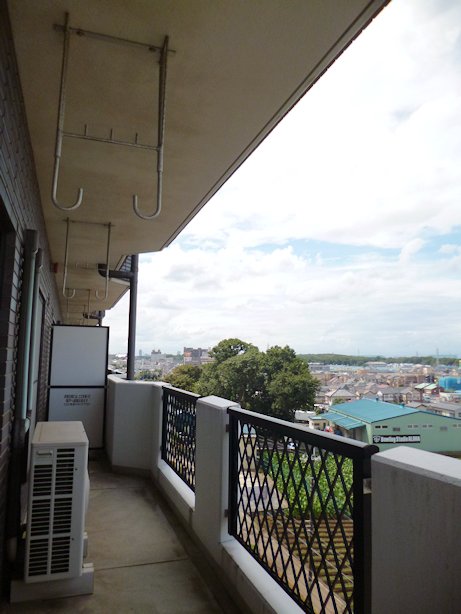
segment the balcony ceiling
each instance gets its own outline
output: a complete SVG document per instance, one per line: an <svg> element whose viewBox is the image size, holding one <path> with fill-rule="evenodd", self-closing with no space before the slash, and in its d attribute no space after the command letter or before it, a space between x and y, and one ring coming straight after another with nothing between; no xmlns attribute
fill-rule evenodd
<svg viewBox="0 0 461 614"><path fill-rule="evenodd" d="M67 286L76 289L76 296L67 302L62 296L63 321L76 322L87 308L88 295L91 310L110 308L127 288L111 281L108 300L96 300L94 290L104 294L104 281L95 268L106 259L106 226L96 224L112 224L111 267L116 267L127 254L157 251L168 245L386 2L386 0L320 0L247 0L73 0L10 0L9 8L44 215L53 262L58 263L57 282L61 287L65 247L66 217L71 218ZM156 184L156 152L104 143L64 138L57 198L66 206L74 202L80 187L85 191L80 208L65 214L50 202L64 34L52 26L64 23L66 9L70 11L69 26L158 46L169 36L168 73L167 79L163 209L157 220L143 221L132 212L132 194L138 194L140 209L147 213L154 211ZM65 124L64 130L82 134L86 123L89 135L108 138L112 129L114 139L132 141L137 132L139 142L157 145L158 54L143 48L73 34L70 38Z"/></svg>

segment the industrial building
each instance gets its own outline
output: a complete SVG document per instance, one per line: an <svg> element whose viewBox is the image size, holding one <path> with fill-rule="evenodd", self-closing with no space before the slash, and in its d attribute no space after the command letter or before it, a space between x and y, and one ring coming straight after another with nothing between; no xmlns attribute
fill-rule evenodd
<svg viewBox="0 0 461 614"><path fill-rule="evenodd" d="M413 447L428 451L454 455L461 454L461 419L440 415L427 411L375 400L362 399L358 401L334 405L334 410L322 414L322 418L328 421L335 433L360 441L376 445L383 451L402 445Z"/></svg>

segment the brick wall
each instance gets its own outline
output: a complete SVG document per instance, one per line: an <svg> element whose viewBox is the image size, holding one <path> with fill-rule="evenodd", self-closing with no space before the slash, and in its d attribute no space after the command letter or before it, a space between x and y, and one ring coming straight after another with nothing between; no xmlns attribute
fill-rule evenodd
<svg viewBox="0 0 461 614"><path fill-rule="evenodd" d="M7 495L11 427L15 409L15 384L17 352L17 330L19 323L19 310L21 295L23 240L26 228L38 230L40 246L44 253L40 290L45 300L44 328L41 346L40 373L37 408L38 419L46 418L46 403L50 333L51 324L60 317L55 280L50 271L49 251L34 166L9 20L6 0L0 0L0 585L4 587L5 572L4 547L5 514Z"/></svg>

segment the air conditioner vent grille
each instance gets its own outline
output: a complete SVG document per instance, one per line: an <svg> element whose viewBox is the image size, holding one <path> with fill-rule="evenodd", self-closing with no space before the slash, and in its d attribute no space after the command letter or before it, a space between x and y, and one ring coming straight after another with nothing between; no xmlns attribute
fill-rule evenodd
<svg viewBox="0 0 461 614"><path fill-rule="evenodd" d="M57 449L56 471L55 495L68 494L72 494L73 491L75 458L75 449L69 448Z"/></svg>
<svg viewBox="0 0 461 614"><path fill-rule="evenodd" d="M31 525L30 530L32 536L43 535L47 535L50 529L51 511L51 499L37 499L33 501L32 506Z"/></svg>
<svg viewBox="0 0 461 614"><path fill-rule="evenodd" d="M52 480L53 468L51 464L49 465L35 465L34 469L33 480L33 497L47 496L51 496L52 484Z"/></svg>
<svg viewBox="0 0 461 614"><path fill-rule="evenodd" d="M71 532L72 518L72 497L57 499L55 501L53 523L53 534L69 533Z"/></svg>
<svg viewBox="0 0 461 614"><path fill-rule="evenodd" d="M88 498L88 440L79 421L47 422L37 423L31 446L31 462L24 572L24 580L28 583L44 582L48 580L58 581L82 576L84 548L84 529L85 509Z"/></svg>
<svg viewBox="0 0 461 614"><path fill-rule="evenodd" d="M51 574L60 573L64 573L69 571L70 557L70 550L71 536L63 537L53 538L52 545L51 567L50 572Z"/></svg>
<svg viewBox="0 0 461 614"><path fill-rule="evenodd" d="M30 542L29 556L28 575L31 576L35 576L42 575L47 573L48 551L48 539L37 539Z"/></svg>

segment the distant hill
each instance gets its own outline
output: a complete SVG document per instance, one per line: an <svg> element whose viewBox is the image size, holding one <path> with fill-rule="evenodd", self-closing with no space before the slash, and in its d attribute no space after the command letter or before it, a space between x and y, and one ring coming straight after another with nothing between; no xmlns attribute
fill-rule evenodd
<svg viewBox="0 0 461 614"><path fill-rule="evenodd" d="M379 355L373 356L355 356L329 353L324 354L299 354L300 357L308 362L327 364L350 365L354 365L361 366L370 361L380 361L388 363L396 363L425 364L435 366L437 363L437 358L433 356L416 356L394 357L387 357ZM439 357L439 364L450 366L453 365L458 365L458 358L454 357Z"/></svg>

